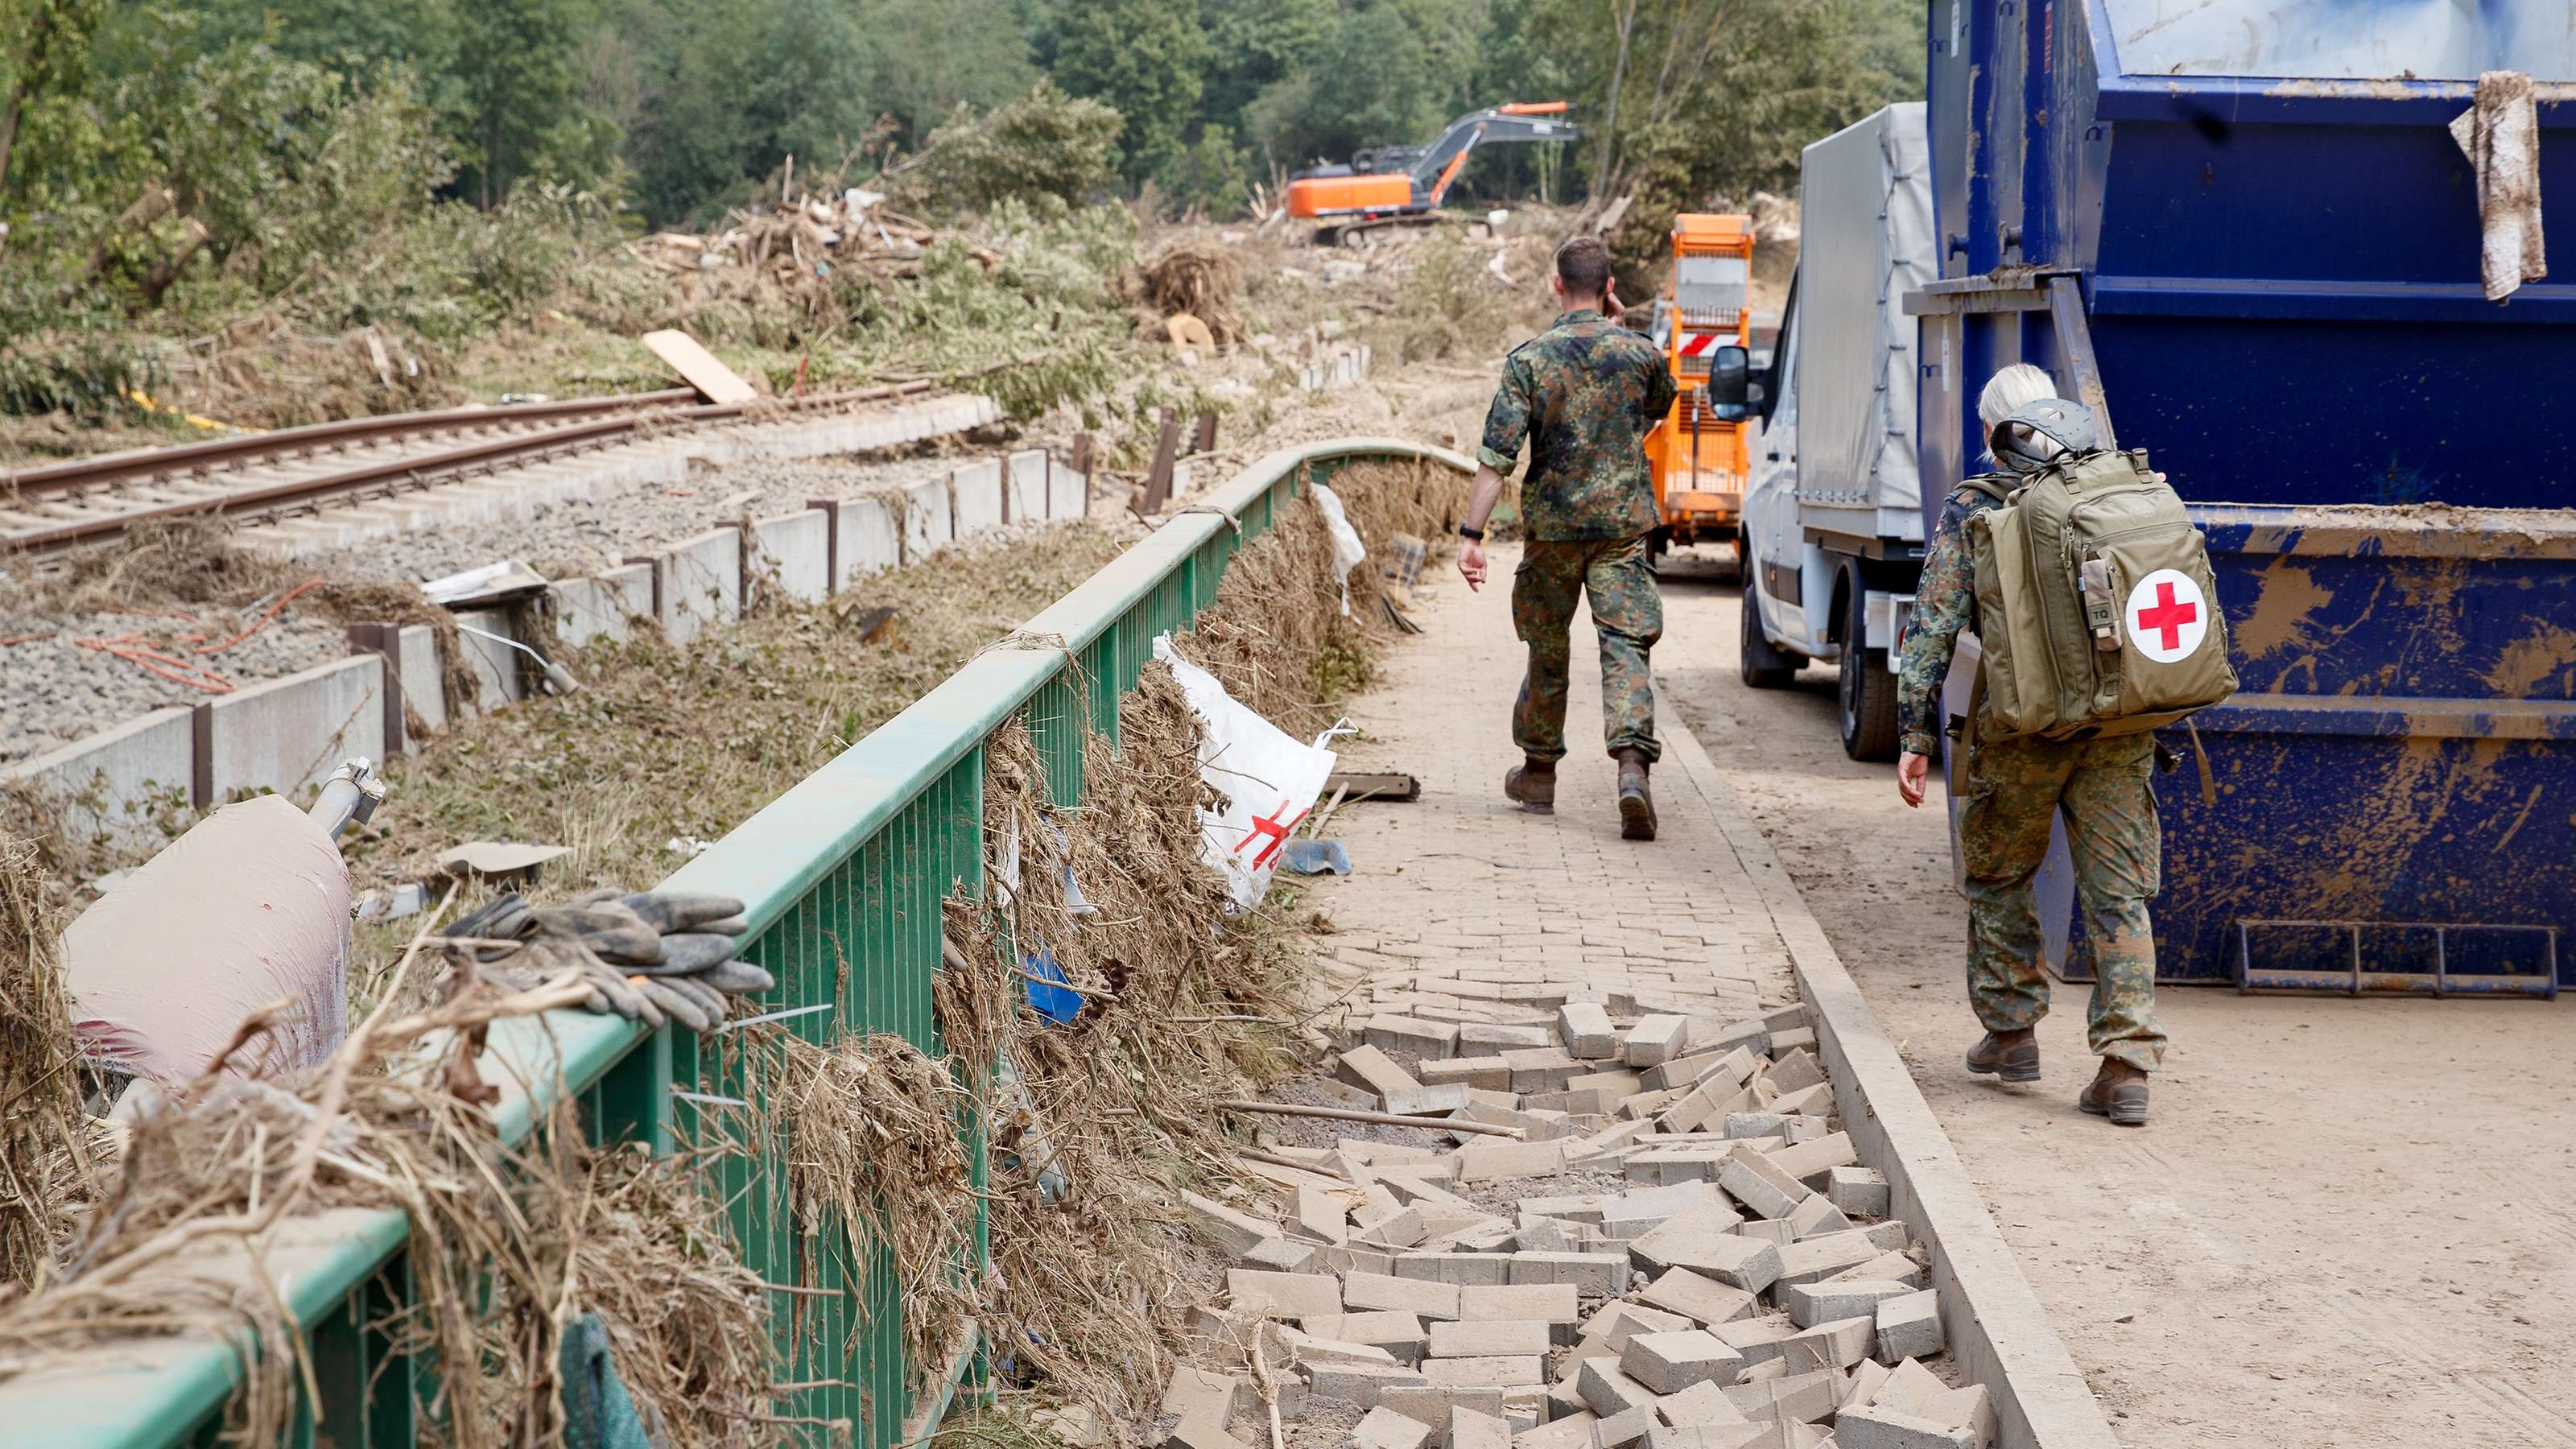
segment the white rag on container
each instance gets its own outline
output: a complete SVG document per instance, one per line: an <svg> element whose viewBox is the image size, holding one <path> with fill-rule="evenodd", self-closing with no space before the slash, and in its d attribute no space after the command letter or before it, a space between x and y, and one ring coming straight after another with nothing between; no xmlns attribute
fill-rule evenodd
<svg viewBox="0 0 2576 1449"><path fill-rule="evenodd" d="M2539 134L2532 78L2518 71L2486 71L2479 76L2473 106L2452 121L2449 130L2475 170L2482 235L2481 266L2484 294L2489 301L2503 301L2523 283L2546 277L2538 158Z"/></svg>

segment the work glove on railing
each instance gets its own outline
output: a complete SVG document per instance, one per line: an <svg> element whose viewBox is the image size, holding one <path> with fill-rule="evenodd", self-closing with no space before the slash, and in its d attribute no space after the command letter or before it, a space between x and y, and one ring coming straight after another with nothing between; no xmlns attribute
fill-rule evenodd
<svg viewBox="0 0 2576 1449"><path fill-rule="evenodd" d="M770 990L776 983L769 972L732 956L746 925L741 901L725 897L672 893L627 894L607 889L565 906L533 907L512 892L459 919L442 934L458 942L448 949L472 954L486 979L519 990L571 970L590 988L589 1008L660 1026L668 1019L705 1033L726 1019L730 996Z"/></svg>

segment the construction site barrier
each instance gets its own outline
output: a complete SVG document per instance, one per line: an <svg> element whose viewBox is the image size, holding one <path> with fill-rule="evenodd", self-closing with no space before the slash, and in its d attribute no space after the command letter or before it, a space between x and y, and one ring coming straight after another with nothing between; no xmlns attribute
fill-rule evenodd
<svg viewBox="0 0 2576 1449"><path fill-rule="evenodd" d="M890 1031L938 1055L932 999L945 897L982 890L985 742L1023 711L1059 807L1081 803L1085 730L1116 736L1118 701L1135 686L1156 635L1187 628L1212 600L1227 564L1309 484L1355 463L1425 461L1468 473L1474 463L1451 452L1388 438L1325 440L1269 454L1202 498L675 872L661 888L743 898L750 926L741 955L777 977L758 1011L834 1006L780 1023L815 1043ZM395 1210L339 1210L286 1224L266 1259L268 1275L305 1331L319 1399L299 1405L293 1449L406 1449L417 1442L427 1365L404 1361L380 1326L408 1300L407 1216ZM635 1139L662 1153L700 1139L702 1099L740 1098L740 1056L677 1027L648 1031L619 1017L560 1011L493 1023L484 1071L505 1093L492 1110L501 1139L518 1144L569 1095L590 1141ZM791 1312L772 1315L778 1382L803 1385L775 1401L781 1417L849 1423L851 1444L881 1449L925 1440L971 1373L982 1346L961 1342L934 1374L907 1360L899 1287L890 1257L869 1266L865 1307L843 1290L858 1276L827 1255L813 1279L831 1295L805 1297L803 1332L791 1333ZM0 1421L32 1443L142 1449L211 1442L242 1367L235 1344L202 1334L136 1341L0 1383ZM717 1182L743 1262L772 1284L800 1283L783 1159L758 1142L721 1157ZM969 1153L980 1189L986 1161L979 1139Z"/></svg>

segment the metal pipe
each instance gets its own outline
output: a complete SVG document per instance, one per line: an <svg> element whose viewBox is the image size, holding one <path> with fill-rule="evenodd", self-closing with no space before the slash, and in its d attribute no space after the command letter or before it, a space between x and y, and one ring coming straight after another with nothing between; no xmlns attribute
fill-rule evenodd
<svg viewBox="0 0 2576 1449"><path fill-rule="evenodd" d="M366 757L353 757L345 762L325 781L308 813L335 840L351 821L366 822L386 795L387 788Z"/></svg>

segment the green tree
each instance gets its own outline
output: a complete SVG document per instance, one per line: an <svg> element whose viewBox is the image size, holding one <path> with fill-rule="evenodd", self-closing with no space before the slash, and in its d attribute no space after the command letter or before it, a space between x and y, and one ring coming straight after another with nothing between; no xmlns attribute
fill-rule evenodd
<svg viewBox="0 0 2576 1449"><path fill-rule="evenodd" d="M1314 64L1340 20L1337 0L1203 0L1200 17L1210 46L1201 113L1212 122L1240 132L1242 113L1264 90Z"/></svg>
<svg viewBox="0 0 2576 1449"><path fill-rule="evenodd" d="M1115 174L1114 162L1123 123L1117 111L1096 100L1071 97L1043 78L1027 94L979 117L964 112L931 134L921 151L889 181L907 206L969 212L993 206L1009 198L1053 197L1069 203L1082 201L1107 188Z"/></svg>
<svg viewBox="0 0 2576 1449"><path fill-rule="evenodd" d="M7 36L5 93L0 93L0 195L5 193L11 155L29 108L76 96L87 78L91 43L106 9L105 0L13 0L0 6L0 33Z"/></svg>
<svg viewBox="0 0 2576 1449"><path fill-rule="evenodd" d="M1132 181L1156 174L1179 152L1197 116L1208 44L1199 20L1197 0L1085 0L1057 14L1054 77L1072 94L1100 99L1123 115L1122 171Z"/></svg>
<svg viewBox="0 0 2576 1449"><path fill-rule="evenodd" d="M1030 39L1020 19L1009 6L986 3L959 5L956 0L873 0L862 8L862 28L871 36L900 38L899 43L877 45L867 68L863 86L872 106L896 119L908 140L924 137L963 105L984 111L1028 92L1038 73L1030 55Z"/></svg>
<svg viewBox="0 0 2576 1449"><path fill-rule="evenodd" d="M589 181L605 173L616 140L608 125L583 102L576 58L581 29L572 0L456 0L458 45L456 63L462 87L464 188L485 209L496 205L515 181L534 174Z"/></svg>
<svg viewBox="0 0 2576 1449"><path fill-rule="evenodd" d="M632 87L636 114L624 154L634 173L633 200L654 222L711 221L796 155L801 175L831 169L865 136L876 112L863 84L875 52L854 16L834 0L751 0L711 7L690 0L633 0L620 16L634 55L613 57L618 65L632 64L635 78L614 83Z"/></svg>
<svg viewBox="0 0 2576 1449"><path fill-rule="evenodd" d="M1230 128L1212 120L1203 125L1199 136L1173 158L1156 179L1177 206L1223 216L1240 214L1249 200L1250 174L1246 152L1235 143Z"/></svg>
<svg viewBox="0 0 2576 1449"><path fill-rule="evenodd" d="M1354 0L1322 40L1311 63L1275 83L1247 108L1243 125L1275 164L1293 165L1316 159L1344 160L1358 147L1430 143L1454 117L1500 98L1477 95L1478 46L1484 31L1483 0Z"/></svg>

